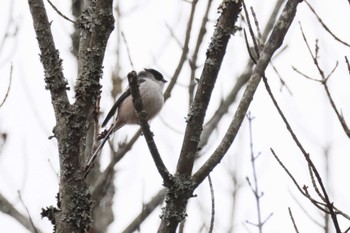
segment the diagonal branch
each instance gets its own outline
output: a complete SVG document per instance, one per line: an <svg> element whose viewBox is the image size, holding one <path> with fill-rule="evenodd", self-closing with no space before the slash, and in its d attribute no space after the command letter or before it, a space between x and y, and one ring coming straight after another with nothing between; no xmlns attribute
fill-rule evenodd
<svg viewBox="0 0 350 233"><path fill-rule="evenodd" d="M56 119L57 120L64 114L64 110L69 106L69 102L66 91L68 88L67 86L68 84L64 77L62 66L62 61L59 56L59 53L55 46L54 40L52 34L50 25L44 5L43 0L28 0L29 5L33 21L33 23L41 54L40 53L40 58L44 68L45 74L45 78L46 88L50 90L52 103L55 111Z"/></svg>
<svg viewBox="0 0 350 233"><path fill-rule="evenodd" d="M193 175L193 179L197 187L223 158L236 136L250 104L253 99L254 94L260 82L261 78L264 74L266 68L270 61L273 54L282 44L285 36L295 16L297 7L301 1L289 0L285 6L270 36L261 53L253 73L248 83L242 98L238 106L232 121L224 137L219 145L211 156L197 172Z"/></svg>
<svg viewBox="0 0 350 233"><path fill-rule="evenodd" d="M333 33L329 28L323 21L313 8L309 3L310 2L306 1L305 2L312 12L317 18L320 23L325 30L337 41L344 45L348 47L350 47L350 44L342 40Z"/></svg>
<svg viewBox="0 0 350 233"><path fill-rule="evenodd" d="M168 85L167 89L165 91L164 96L165 102L171 95L171 93L176 83L184 64L186 60L189 49L189 44L194 18L194 16L198 0L193 0L192 2L192 6L190 16L188 21L185 39L184 45L182 50L182 54L180 58L180 60L173 76L171 80Z"/></svg>
<svg viewBox="0 0 350 233"><path fill-rule="evenodd" d="M220 106L212 117L204 126L199 145L199 148L203 148L207 143L209 138L212 133L216 128L219 122L226 113L228 112L229 108L236 99L238 94L241 89L248 81L252 74L252 68L254 64L252 60L249 59L242 74L237 78L236 83L232 88L230 92L226 98L220 103ZM275 22L279 12L285 0L278 0L266 26L262 34L261 41L265 43L267 36L271 31Z"/></svg>
<svg viewBox="0 0 350 233"><path fill-rule="evenodd" d="M129 84L134 106L138 116L140 123L141 128L152 156L158 170L164 181L164 186L169 187L173 183L172 179L172 175L171 175L163 162L155 143L153 139L153 134L150 130L150 127L147 121L147 113L143 109L143 105L138 86L137 75L135 71L133 71L128 74L128 78Z"/></svg>
<svg viewBox="0 0 350 233"><path fill-rule="evenodd" d="M189 88L188 86L189 100L189 107L192 102L194 94L195 86L195 74L198 67L197 66L197 62L199 50L201 46L205 35L207 31L206 26L209 20L209 17L208 17L211 6L213 1L212 0L208 0L207 7L206 5L206 10L202 19L202 20L199 33L197 37L195 48L192 56L189 61L189 65L191 69L190 79Z"/></svg>
<svg viewBox="0 0 350 233"><path fill-rule="evenodd" d="M31 232L34 233L41 233L41 231L34 226L30 218L27 217L20 213L4 196L0 193L0 211L10 216L20 223L23 226Z"/></svg>
<svg viewBox="0 0 350 233"><path fill-rule="evenodd" d="M267 79L264 75L263 77L263 82L264 80L265 87L273 103L282 119L285 124L287 129L291 136L293 140L296 144L302 153L310 168L315 175L318 182L321 188L324 198L325 206L328 210L331 216L337 233L341 233L339 226L339 225L336 214L334 210L333 202L330 202L330 200L328 196L328 194L324 185L321 177L315 165L311 159L309 153L308 154L298 138L285 116L278 104L274 96L268 83ZM307 191L305 188L304 192L308 195Z"/></svg>
<svg viewBox="0 0 350 233"><path fill-rule="evenodd" d="M122 233L132 233L138 230L139 229L141 224L154 210L156 208L160 205L161 205L164 199L166 192L165 188L163 188L147 203L143 205L142 212L122 231Z"/></svg>
<svg viewBox="0 0 350 233"><path fill-rule="evenodd" d="M205 115L210 99L226 50L230 37L237 30L235 26L238 16L241 10L241 1L235 2L230 1L230 2L225 1L220 5L220 10L222 13L219 18L211 42L207 51L207 56L200 79L195 97L190 109L187 120L187 125L184 138L179 160L177 166L177 173L186 177L191 175L193 167L195 155L196 155L202 131Z"/></svg>

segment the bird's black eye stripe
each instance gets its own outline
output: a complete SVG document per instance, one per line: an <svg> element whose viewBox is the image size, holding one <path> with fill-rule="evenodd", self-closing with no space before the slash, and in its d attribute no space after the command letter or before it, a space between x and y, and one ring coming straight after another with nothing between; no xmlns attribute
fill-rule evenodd
<svg viewBox="0 0 350 233"><path fill-rule="evenodd" d="M159 72L157 70L151 69L144 69L147 71L151 73L152 73L152 74L155 78L156 79L160 81L163 81L164 79L163 75Z"/></svg>

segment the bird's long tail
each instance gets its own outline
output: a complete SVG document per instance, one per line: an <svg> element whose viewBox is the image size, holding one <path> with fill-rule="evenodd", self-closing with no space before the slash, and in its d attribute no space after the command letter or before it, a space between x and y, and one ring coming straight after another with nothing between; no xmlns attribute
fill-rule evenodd
<svg viewBox="0 0 350 233"><path fill-rule="evenodd" d="M113 123L109 130L108 130L106 135L96 149L90 158L85 167L84 172L84 178L86 178L92 168L97 157L99 156L102 149L104 145L107 141L110 135L116 130L115 127L115 123Z"/></svg>

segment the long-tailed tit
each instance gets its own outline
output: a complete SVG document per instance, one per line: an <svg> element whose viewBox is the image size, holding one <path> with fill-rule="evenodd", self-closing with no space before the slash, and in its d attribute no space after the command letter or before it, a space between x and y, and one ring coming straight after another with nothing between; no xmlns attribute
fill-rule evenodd
<svg viewBox="0 0 350 233"><path fill-rule="evenodd" d="M167 82L163 77L161 73L153 69L146 69L138 74L139 89L143 104L144 109L147 113L148 120L150 120L159 113L163 105L164 101L163 91L164 83ZM113 131L115 131L127 124L138 124L138 118L135 110L133 105L131 93L129 87L119 98L115 103L107 115L105 119L102 124L102 127L105 127L108 122L115 114L118 108L118 113L115 121L113 127Z"/></svg>
<svg viewBox="0 0 350 233"><path fill-rule="evenodd" d="M161 73L153 69L146 69L138 73L138 79L140 95L143 103L144 110L147 114L148 121L150 120L158 114L162 107L164 103L163 89L164 85L167 81L163 77ZM84 176L86 177L95 159L110 135L122 127L127 124L138 124L139 122L137 114L133 104L131 93L129 87L127 89L118 99L110 110L102 124L102 127L105 127L108 122L116 113L118 109L118 112L116 118L107 132L102 141L93 154L90 158L86 166Z"/></svg>

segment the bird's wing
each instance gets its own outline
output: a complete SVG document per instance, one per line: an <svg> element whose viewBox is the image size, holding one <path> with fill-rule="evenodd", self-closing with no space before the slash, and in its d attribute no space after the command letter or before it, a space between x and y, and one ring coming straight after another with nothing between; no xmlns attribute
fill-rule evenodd
<svg viewBox="0 0 350 233"><path fill-rule="evenodd" d="M116 111L120 105L127 97L131 95L130 89L128 88L117 100L107 115L103 122L101 126L104 127L105 127L109 120L115 115ZM143 79L138 79L138 84L140 84L146 80Z"/></svg>
<svg viewBox="0 0 350 233"><path fill-rule="evenodd" d="M118 99L110 110L103 122L102 125L102 127L105 127L109 120L115 115L116 111L122 102L129 96L130 96L131 92L130 94L130 89L127 89Z"/></svg>

